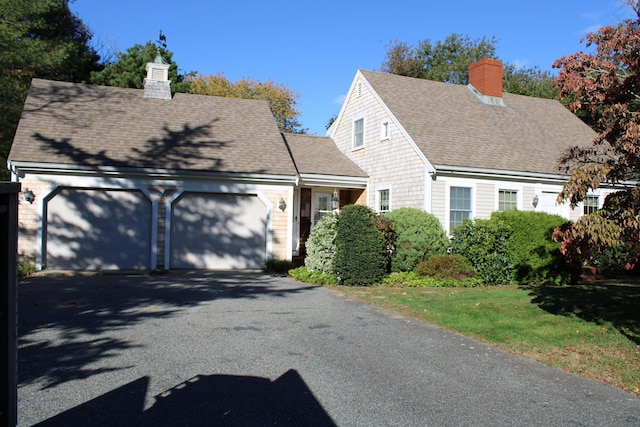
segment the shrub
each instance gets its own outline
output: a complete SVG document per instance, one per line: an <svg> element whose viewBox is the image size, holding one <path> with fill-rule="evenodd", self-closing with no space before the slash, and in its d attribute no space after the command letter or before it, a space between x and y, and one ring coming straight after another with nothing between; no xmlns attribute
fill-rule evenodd
<svg viewBox="0 0 640 427"><path fill-rule="evenodd" d="M395 286L414 287L425 288L448 287L477 287L482 285L482 283L479 279L470 277L457 280L458 279L444 278L440 279L429 276L421 276L415 272L401 272L399 273L393 273L384 278L382 284L388 286Z"/></svg>
<svg viewBox="0 0 640 427"><path fill-rule="evenodd" d="M392 273L388 275L383 279L382 284L386 286L415 287L423 287L424 282L424 278L415 272L398 272L396 273Z"/></svg>
<svg viewBox="0 0 640 427"><path fill-rule="evenodd" d="M338 217L336 214L328 213L321 218L311 232L306 242L306 246L307 254L305 258L305 265L310 272L320 272L330 274L334 273L333 261L336 251L336 229Z"/></svg>
<svg viewBox="0 0 640 427"><path fill-rule="evenodd" d="M382 233L385 240L385 259L386 271L390 272L392 258L395 254L395 240L396 236L395 229L395 224L391 220L386 217L382 215L376 215L376 226L378 230Z"/></svg>
<svg viewBox="0 0 640 427"><path fill-rule="evenodd" d="M276 258L268 260L265 264L265 271L269 273L280 274L286 274L291 269L295 268L296 264L291 260L275 259Z"/></svg>
<svg viewBox="0 0 640 427"><path fill-rule="evenodd" d="M337 285L337 280L336 276L331 274L320 272L312 272L308 270L306 266L301 266L294 269L289 270L289 275L295 279L302 282L315 284L320 285Z"/></svg>
<svg viewBox="0 0 640 427"><path fill-rule="evenodd" d="M356 285L369 285L379 282L384 276L386 272L385 239L383 235L376 227L374 212L369 207L358 205L347 205L342 210L338 217L336 237L336 251L334 259L334 269L340 284L351 286Z"/></svg>
<svg viewBox="0 0 640 427"><path fill-rule="evenodd" d="M451 255L436 255L419 263L416 270L420 275L424 276L428 275L438 279L453 279L457 280L474 277L476 276L473 266L467 258L457 254Z"/></svg>
<svg viewBox="0 0 640 427"><path fill-rule="evenodd" d="M415 208L401 208L384 214L386 218L390 219L395 225L395 253L391 261L391 272L413 271L418 263L433 255L446 253L449 243L445 231L437 218L431 214Z"/></svg>
<svg viewBox="0 0 640 427"><path fill-rule="evenodd" d="M21 280L35 273L37 269L35 264L31 262L22 262L18 264L18 276L19 280Z"/></svg>
<svg viewBox="0 0 640 427"><path fill-rule="evenodd" d="M515 283L515 276L509 253L508 246L511 230L508 225L498 220L480 219L472 220L467 220L452 230L452 247L453 253L461 255L470 261L479 279L486 285L500 285Z"/></svg>
<svg viewBox="0 0 640 427"><path fill-rule="evenodd" d="M514 268L514 279L521 284L533 284L542 285L546 284L563 285L573 283L579 274L578 264L567 264L560 251L560 243L553 242L552 238L553 230L567 221L563 217L542 212L513 211L494 212L491 218L492 221L506 224L512 230L508 242L508 252Z"/></svg>

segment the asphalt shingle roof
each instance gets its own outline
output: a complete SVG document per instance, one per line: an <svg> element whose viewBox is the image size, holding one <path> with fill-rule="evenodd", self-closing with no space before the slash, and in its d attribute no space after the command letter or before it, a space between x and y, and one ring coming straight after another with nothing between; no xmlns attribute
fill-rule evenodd
<svg viewBox="0 0 640 427"><path fill-rule="evenodd" d="M328 137L313 136L301 134L284 134L300 174L332 175L337 176L362 177L366 178L367 174L363 171L354 163L340 152L332 139Z"/></svg>
<svg viewBox="0 0 640 427"><path fill-rule="evenodd" d="M68 83L34 79L30 90L9 157L13 161L77 165L90 167L105 166L253 174L296 175L296 170L266 101L227 98L176 93L172 100L145 99L142 90Z"/></svg>
<svg viewBox="0 0 640 427"><path fill-rule="evenodd" d="M558 174L558 164L563 151L572 146L589 146L596 133L557 101L506 93L502 94L505 107L482 104L467 86L450 84L389 74L360 70L364 77L411 137L429 161L436 166L452 166L533 173Z"/></svg>

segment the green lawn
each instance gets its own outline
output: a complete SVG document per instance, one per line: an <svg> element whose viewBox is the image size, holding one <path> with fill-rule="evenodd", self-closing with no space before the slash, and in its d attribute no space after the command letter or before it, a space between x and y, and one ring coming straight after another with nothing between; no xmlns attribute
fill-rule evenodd
<svg viewBox="0 0 640 427"><path fill-rule="evenodd" d="M606 382L640 396L640 283L609 281L565 287L530 287L526 288L511 286L472 288L420 288L379 286L375 287L355 287L333 286L329 287L345 295L393 310L409 317L416 318L494 345L503 349L576 374Z"/></svg>

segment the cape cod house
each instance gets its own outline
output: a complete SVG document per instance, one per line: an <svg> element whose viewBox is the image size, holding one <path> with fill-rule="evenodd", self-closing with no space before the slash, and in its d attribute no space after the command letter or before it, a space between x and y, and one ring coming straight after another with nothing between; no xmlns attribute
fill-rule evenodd
<svg viewBox="0 0 640 427"><path fill-rule="evenodd" d="M448 231L465 218L487 218L494 211L512 209L542 211L559 215L572 220L601 205L608 190L604 188L588 196L584 206L572 210L567 204L556 204L556 198L567 177L560 175L558 167L561 155L568 147L589 145L596 133L557 101L511 94L502 92L502 62L491 59L484 59L469 66L469 86L464 86L362 70L357 71L339 115L329 130L329 134L342 152L369 175L366 203L380 213L402 207L414 207L434 214Z"/></svg>
<svg viewBox="0 0 640 427"><path fill-rule="evenodd" d="M260 269L269 258L290 259L304 255L304 242L314 224L326 213L350 203L366 204L381 212L406 206L423 209L436 215L447 230L465 218L484 217L499 209L543 210L574 219L583 212L554 204L564 178L557 173L558 158L566 146L589 144L595 133L556 101L501 93L501 65L489 59L471 66L469 87L358 70L339 114L326 137L281 134L265 101L170 93L167 65L159 59L148 65L144 90L33 80L7 162L13 179L22 183L19 217L19 257L34 260L41 269ZM603 202L601 192L588 199L588 210Z"/></svg>

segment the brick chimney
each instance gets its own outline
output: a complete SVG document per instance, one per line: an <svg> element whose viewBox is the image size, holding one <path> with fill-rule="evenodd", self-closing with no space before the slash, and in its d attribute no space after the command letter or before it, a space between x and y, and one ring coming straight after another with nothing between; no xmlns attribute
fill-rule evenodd
<svg viewBox="0 0 640 427"><path fill-rule="evenodd" d="M469 65L469 82L481 95L486 96L500 98L502 97L503 77L502 62L498 60L487 58L485 58Z"/></svg>

